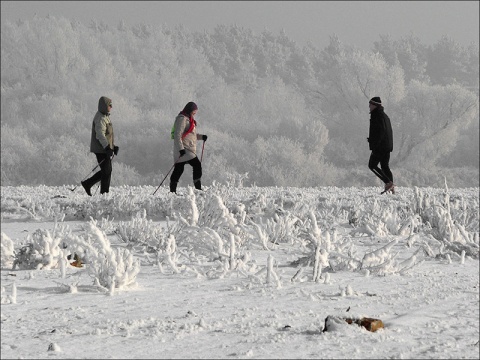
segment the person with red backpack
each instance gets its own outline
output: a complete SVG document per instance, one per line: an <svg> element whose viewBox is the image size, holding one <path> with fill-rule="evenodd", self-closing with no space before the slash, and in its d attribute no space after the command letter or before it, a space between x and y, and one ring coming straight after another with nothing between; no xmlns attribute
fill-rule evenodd
<svg viewBox="0 0 480 360"><path fill-rule="evenodd" d="M174 161L174 169L170 179L170 191L176 193L176 189L180 178L183 173L185 164L191 165L193 169L193 182L196 189L201 190L202 165L196 154L197 144L197 140L207 141L207 135L197 134L196 129L197 123L194 117L199 109L194 102L189 102L177 116L172 131L172 137L174 141L173 153Z"/></svg>

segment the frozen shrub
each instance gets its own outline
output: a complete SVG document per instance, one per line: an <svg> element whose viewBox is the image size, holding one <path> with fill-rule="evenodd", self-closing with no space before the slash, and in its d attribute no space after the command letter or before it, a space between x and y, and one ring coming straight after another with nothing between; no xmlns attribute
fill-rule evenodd
<svg viewBox="0 0 480 360"><path fill-rule="evenodd" d="M204 205L203 210L198 218L198 222L199 226L208 227L220 231L224 229L228 232L235 233L239 231L236 229L237 221L225 205L223 200L220 196L216 195L209 195L205 201Z"/></svg>
<svg viewBox="0 0 480 360"><path fill-rule="evenodd" d="M275 244L284 243L288 243L293 244L295 239L299 236L300 227L302 223L298 218L288 213L280 215L274 214L272 219L267 219L264 227L267 234L271 242Z"/></svg>
<svg viewBox="0 0 480 360"><path fill-rule="evenodd" d="M140 270L140 264L138 260L134 260L133 256L129 249L123 248L113 249L105 233L99 229L95 220L91 219L86 228L85 238L71 235L68 240L68 249L72 252L76 253L87 266L88 273L93 277L96 284L112 291L115 288L122 288L135 284L136 277Z"/></svg>
<svg viewBox="0 0 480 360"><path fill-rule="evenodd" d="M155 252L165 247L166 239L166 234L160 226L153 223L152 220L147 219L147 215L145 209L133 217L131 221L127 222L119 222L117 227L114 231L117 236L124 242L137 250L142 250L148 252Z"/></svg>
<svg viewBox="0 0 480 360"><path fill-rule="evenodd" d="M438 255L444 256L443 251L450 251L458 255L462 254L462 252L474 258L479 258L479 244L475 241L475 237L473 233L469 233L467 229L471 223L470 217L466 215L467 209L464 200L451 202L450 190L445 182L445 188L439 199L434 198L431 202L431 195L415 188L416 211L419 213L423 222L428 225L428 233L440 242L441 246ZM475 214L471 210L470 214Z"/></svg>
<svg viewBox="0 0 480 360"><path fill-rule="evenodd" d="M2 232L1 235L1 267L4 268L13 268L14 258L15 260L14 246L13 242L6 234Z"/></svg>
<svg viewBox="0 0 480 360"><path fill-rule="evenodd" d="M17 268L21 270L28 269L36 269L41 262L41 257L33 251L33 243L31 243L21 247L21 248L16 251L15 255L15 259L13 263L12 269L14 270Z"/></svg>
<svg viewBox="0 0 480 360"><path fill-rule="evenodd" d="M42 229L38 229L28 238L31 242L21 247L15 255L15 259L13 265L13 269L18 268L23 270L26 269L50 269L58 267L63 256L63 251L59 245L62 240L61 237L55 235L55 230L51 235L50 231Z"/></svg>

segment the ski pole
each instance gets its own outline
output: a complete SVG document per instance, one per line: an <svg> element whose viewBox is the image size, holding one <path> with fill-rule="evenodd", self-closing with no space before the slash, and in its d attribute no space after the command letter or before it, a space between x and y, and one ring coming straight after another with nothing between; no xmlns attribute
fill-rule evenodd
<svg viewBox="0 0 480 360"><path fill-rule="evenodd" d="M203 141L202 150L200 162L202 162L203 158L204 147L205 145L205 141Z"/></svg>
<svg viewBox="0 0 480 360"><path fill-rule="evenodd" d="M100 164L102 164L105 159L104 159L98 163L87 175L83 180L80 181L84 181L87 177L88 179L88 176L100 166ZM78 184L72 189L70 189L72 192L75 191L78 186Z"/></svg>
<svg viewBox="0 0 480 360"><path fill-rule="evenodd" d="M172 166L160 184L152 195L156 195L155 194L162 185L165 180L176 164L180 159L180 157L179 157Z"/></svg>

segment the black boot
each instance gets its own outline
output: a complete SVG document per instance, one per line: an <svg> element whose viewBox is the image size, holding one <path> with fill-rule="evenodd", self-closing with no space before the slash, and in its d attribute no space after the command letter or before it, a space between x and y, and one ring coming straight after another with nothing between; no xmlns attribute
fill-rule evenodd
<svg viewBox="0 0 480 360"><path fill-rule="evenodd" d="M195 182L194 180L194 185L197 190L202 190L201 185L201 180L196 180Z"/></svg>
<svg viewBox="0 0 480 360"><path fill-rule="evenodd" d="M177 184L179 183L175 182L170 182L170 192L176 193Z"/></svg>
<svg viewBox="0 0 480 360"><path fill-rule="evenodd" d="M81 181L81 184L84 189L85 189L86 193L90 196L92 196L90 191L90 187L86 184L86 181Z"/></svg>

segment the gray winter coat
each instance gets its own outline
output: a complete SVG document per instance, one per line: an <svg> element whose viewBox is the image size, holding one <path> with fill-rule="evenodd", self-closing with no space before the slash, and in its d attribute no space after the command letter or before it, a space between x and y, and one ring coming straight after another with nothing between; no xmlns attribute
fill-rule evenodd
<svg viewBox="0 0 480 360"><path fill-rule="evenodd" d="M187 132L190 127L190 122L189 118L181 114L176 117L174 126L175 128L174 137L174 141L173 154L174 162L186 162L196 157L197 140L201 140L203 138L203 134L197 134L196 130L196 126L194 126L193 130L182 139L182 135ZM182 148L186 150L186 154L179 158L180 154L179 152Z"/></svg>
<svg viewBox="0 0 480 360"><path fill-rule="evenodd" d="M114 145L114 135L113 128L112 124L110 120L107 106L113 102L108 98L103 96L99 100L98 107L98 111L95 115L92 123L91 140L90 151L94 153L106 153L105 148L108 144L113 151Z"/></svg>

